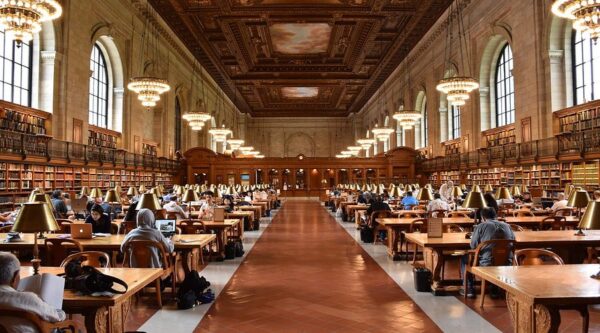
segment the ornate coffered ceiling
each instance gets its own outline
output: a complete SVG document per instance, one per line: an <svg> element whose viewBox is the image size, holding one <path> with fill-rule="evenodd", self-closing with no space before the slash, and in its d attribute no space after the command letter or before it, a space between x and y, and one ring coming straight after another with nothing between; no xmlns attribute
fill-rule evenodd
<svg viewBox="0 0 600 333"><path fill-rule="evenodd" d="M283 116L345 116L360 109L446 9L453 0L148 0L171 27L240 109L256 117Z"/></svg>

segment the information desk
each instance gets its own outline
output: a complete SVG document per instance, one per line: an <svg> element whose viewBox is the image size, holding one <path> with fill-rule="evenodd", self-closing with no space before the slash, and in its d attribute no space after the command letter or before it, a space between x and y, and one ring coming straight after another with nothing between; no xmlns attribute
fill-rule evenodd
<svg viewBox="0 0 600 333"><path fill-rule="evenodd" d="M570 308L579 308L584 311L589 304L600 304L600 280L589 277L599 272L599 264L582 265L547 265L525 266L479 267L473 267L471 271L474 275L491 283L507 291L507 305L513 322L514 332L557 332L560 316L559 308L566 306Z"/></svg>
<svg viewBox="0 0 600 333"><path fill-rule="evenodd" d="M128 291L124 294L117 294L110 297L96 297L79 295L75 292L71 290L64 290L63 310L69 314L82 314L85 318L85 325L88 333L121 333L125 331L125 324L129 310L131 306L131 297L148 285L152 283L162 275L162 269L118 268L98 268L102 273L116 277L126 282L128 286ZM40 273L47 273L57 275L64 272L64 268L58 267L42 267L40 269ZM20 273L21 279L33 275L33 267L21 267Z"/></svg>

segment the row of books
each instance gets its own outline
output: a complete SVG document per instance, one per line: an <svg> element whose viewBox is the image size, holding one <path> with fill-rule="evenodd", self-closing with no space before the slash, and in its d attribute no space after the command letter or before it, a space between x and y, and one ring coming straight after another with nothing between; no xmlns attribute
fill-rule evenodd
<svg viewBox="0 0 600 333"><path fill-rule="evenodd" d="M33 134L46 134L46 126L45 119L41 117L34 116L9 109L0 109L0 129L24 133Z"/></svg>
<svg viewBox="0 0 600 333"><path fill-rule="evenodd" d="M109 134L101 133L91 130L89 130L88 145L116 149L117 147L117 137Z"/></svg>

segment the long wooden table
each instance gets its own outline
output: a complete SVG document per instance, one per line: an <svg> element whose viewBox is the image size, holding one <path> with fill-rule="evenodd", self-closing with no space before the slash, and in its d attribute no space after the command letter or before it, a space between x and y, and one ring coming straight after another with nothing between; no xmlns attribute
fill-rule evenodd
<svg viewBox="0 0 600 333"><path fill-rule="evenodd" d="M197 220L192 220L190 221L200 223L209 231L215 231L218 255L216 259L221 260L225 257L225 245L227 242L227 236L226 232L229 228L232 232L232 236L242 239L243 237L243 223L240 224L241 219L226 219L222 222L209 221Z"/></svg>
<svg viewBox="0 0 600 333"><path fill-rule="evenodd" d="M513 322L514 332L525 333L557 332L560 321L560 312L556 309L561 306L586 306L592 304L600 304L600 280L590 278L592 274L598 273L600 267L596 264L582 265L549 265L527 266L472 267L473 274L507 291L506 301Z"/></svg>
<svg viewBox="0 0 600 333"><path fill-rule="evenodd" d="M188 259L194 249L198 249L202 256L202 248L208 245L216 240L216 235L212 234L184 234L173 236L174 249L182 255L182 259L183 267L186 272L197 268L197 262L194 260L191 261L191 268L188 264ZM104 237L96 237L92 239L77 239L85 251L99 251L117 253L119 252L124 239L125 235L120 234L116 235L111 235ZM21 234L22 241L18 242L7 242L3 241L8 237L6 233L0 233L0 251L5 251L29 249L33 248L35 234L27 233ZM63 238L67 236L63 234L48 234L46 238ZM40 248L44 248L43 240L37 240Z"/></svg>
<svg viewBox="0 0 600 333"><path fill-rule="evenodd" d="M121 333L125 331L125 324L131 305L131 297L143 288L162 276L162 269L120 268L98 268L102 273L116 277L127 283L128 289L126 293L122 294L116 294L110 297L97 297L80 295L72 290L64 290L63 309L66 313L73 314L81 314L84 316L86 329L88 333ZM64 272L64 268L60 267L40 267L40 273L48 273L56 275ZM20 273L21 279L33 275L33 267L22 267Z"/></svg>
<svg viewBox="0 0 600 333"><path fill-rule="evenodd" d="M579 263L586 253L585 248L600 246L600 230L594 230L586 231L586 235L582 236L576 236L574 230L557 230L553 231L531 231L515 232L516 244L517 248L541 248L552 247L553 251L560 255L566 263ZM470 239L465 238L465 233L444 233L442 238L430 238L424 233L405 233L406 240L411 242L424 249L423 254L425 267L429 269L432 273L432 291L437 295L445 294L445 291L459 289L455 286L449 286L442 280L440 275L444 262L443 251L452 250L458 251L470 249Z"/></svg>

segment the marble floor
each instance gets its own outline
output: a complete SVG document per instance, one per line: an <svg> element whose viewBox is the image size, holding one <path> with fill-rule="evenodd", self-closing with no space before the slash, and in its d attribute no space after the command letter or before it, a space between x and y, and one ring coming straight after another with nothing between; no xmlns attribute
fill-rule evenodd
<svg viewBox="0 0 600 333"><path fill-rule="evenodd" d="M289 200L270 218L262 218L260 231L245 232L244 247L246 254L242 258L207 264L200 273L210 281L217 296L216 302L187 310L176 310L173 301L157 311L152 295L142 296L133 308L128 320L127 329L149 332L378 332L512 332L512 327L505 303L488 297L483 311L477 306L478 300L464 301L462 297L453 296L435 297L431 294L415 292L413 283L412 266L404 261L393 261L388 258L384 245L361 244L354 223L345 223L337 219L316 200ZM581 322L577 313L564 310L560 332L581 332ZM590 332L600 332L600 315L592 310ZM456 272L457 268L450 265L446 272Z"/></svg>

